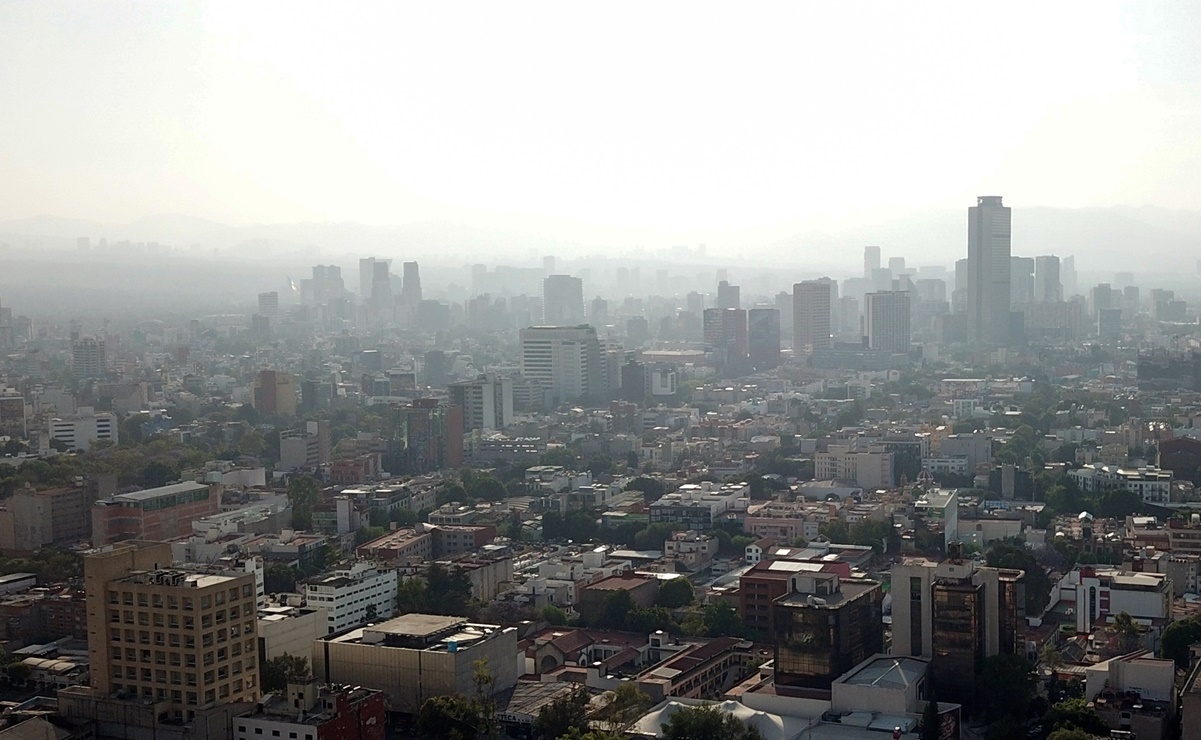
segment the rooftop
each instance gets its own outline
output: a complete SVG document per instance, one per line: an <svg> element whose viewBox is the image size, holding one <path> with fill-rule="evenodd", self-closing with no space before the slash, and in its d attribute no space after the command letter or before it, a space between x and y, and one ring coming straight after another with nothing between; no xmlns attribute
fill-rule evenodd
<svg viewBox="0 0 1201 740"><path fill-rule="evenodd" d="M120 494L116 494L111 497L113 501L144 501L209 488L208 484L192 482L183 482L146 490Z"/></svg>
<svg viewBox="0 0 1201 740"><path fill-rule="evenodd" d="M884 656L876 659L840 679L840 683L852 685L867 685L893 689L903 689L919 681L926 674L927 662L908 657L894 657Z"/></svg>

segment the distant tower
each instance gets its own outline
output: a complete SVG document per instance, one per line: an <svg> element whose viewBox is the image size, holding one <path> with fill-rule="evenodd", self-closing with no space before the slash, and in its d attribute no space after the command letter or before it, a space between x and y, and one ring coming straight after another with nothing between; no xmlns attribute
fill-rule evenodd
<svg viewBox="0 0 1201 740"><path fill-rule="evenodd" d="M881 251L879 246L866 246L864 249L864 268L863 277L869 279L871 278L874 270L880 269L881 265Z"/></svg>
<svg viewBox="0 0 1201 740"><path fill-rule="evenodd" d="M898 292L867 293L865 297L864 320L864 332L870 349L893 353L907 353L910 348L910 293Z"/></svg>
<svg viewBox="0 0 1201 740"><path fill-rule="evenodd" d="M976 206L969 208L968 227L968 250L967 335L970 342L1003 346L1008 344L1010 323L1011 231L1011 209L1002 205L1002 196L979 196Z"/></svg>
<svg viewBox="0 0 1201 740"><path fill-rule="evenodd" d="M72 368L74 376L81 379L104 377L106 370L106 350L104 341L92 338L80 338L72 341Z"/></svg>
<svg viewBox="0 0 1201 740"><path fill-rule="evenodd" d="M277 292L272 291L258 294L258 313L266 318L269 322L270 326L274 327L278 325L279 304L279 297Z"/></svg>
<svg viewBox="0 0 1201 740"><path fill-rule="evenodd" d="M717 308L722 309L736 309L740 308L740 286L730 284L727 280L723 280L718 283L717 302Z"/></svg>
<svg viewBox="0 0 1201 740"><path fill-rule="evenodd" d="M551 275L543 280L543 324L550 326L573 326L581 324L585 321L582 279L568 275Z"/></svg>
<svg viewBox="0 0 1201 740"><path fill-rule="evenodd" d="M406 306L413 307L422 300L422 289L418 263L414 261L403 263L403 275L402 292L403 300Z"/></svg>
<svg viewBox="0 0 1201 740"><path fill-rule="evenodd" d="M549 255L542 258L543 271L545 276L549 276L555 274L556 264L556 260L555 256Z"/></svg>
<svg viewBox="0 0 1201 740"><path fill-rule="evenodd" d="M831 283L814 280L794 284L793 293L793 306L794 314L793 331L794 335L793 350L794 356L809 355L832 346L831 331Z"/></svg>
<svg viewBox="0 0 1201 740"><path fill-rule="evenodd" d="M1063 289L1060 277L1060 258L1051 254L1035 257L1035 301L1041 303L1057 303L1063 301Z"/></svg>

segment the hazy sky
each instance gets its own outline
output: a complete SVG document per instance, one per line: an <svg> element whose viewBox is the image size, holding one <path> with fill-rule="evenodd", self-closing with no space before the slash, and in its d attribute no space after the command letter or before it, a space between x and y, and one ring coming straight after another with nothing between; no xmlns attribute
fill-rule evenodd
<svg viewBox="0 0 1201 740"><path fill-rule="evenodd" d="M1013 206L1153 205L1193 209L1201 198L1201 2L1186 2L646 3L321 3L47 2L0 2L0 219L46 214L120 222L160 213L181 213L233 223L347 220L387 224L433 219L600 234L702 241L708 236L783 233L794 226L927 207L966 208L977 194L1000 193Z"/></svg>

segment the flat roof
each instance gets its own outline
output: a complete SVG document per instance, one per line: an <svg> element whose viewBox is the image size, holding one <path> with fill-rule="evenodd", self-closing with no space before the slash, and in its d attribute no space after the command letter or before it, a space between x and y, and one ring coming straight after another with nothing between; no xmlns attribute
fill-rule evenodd
<svg viewBox="0 0 1201 740"><path fill-rule="evenodd" d="M115 500L134 501L140 501L153 499L201 489L207 489L209 484L190 482L184 482L130 493L116 494L111 498Z"/></svg>
<svg viewBox="0 0 1201 740"><path fill-rule="evenodd" d="M411 613L397 617L369 628L371 631L408 637L423 638L446 631L468 622L466 618L460 617Z"/></svg>

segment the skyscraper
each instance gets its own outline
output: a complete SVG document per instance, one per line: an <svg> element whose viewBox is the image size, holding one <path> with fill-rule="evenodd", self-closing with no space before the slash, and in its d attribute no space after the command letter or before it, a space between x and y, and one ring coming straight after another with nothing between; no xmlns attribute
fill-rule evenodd
<svg viewBox="0 0 1201 740"><path fill-rule="evenodd" d="M543 281L543 323L548 325L565 326L581 324L585 319L582 279L568 275L558 274L546 277Z"/></svg>
<svg viewBox="0 0 1201 740"><path fill-rule="evenodd" d="M522 375L529 380L536 381L541 387L547 400L553 404L603 395L606 391L600 344L595 329L587 325L574 326L541 326L522 329L519 333L521 352L520 364Z"/></svg>
<svg viewBox="0 0 1201 740"><path fill-rule="evenodd" d="M278 319L279 297L277 291L258 293L258 313L267 318L273 328L278 325Z"/></svg>
<svg viewBox="0 0 1201 740"><path fill-rule="evenodd" d="M794 326L793 356L809 355L832 346L831 331L831 315L832 283L817 280L811 280L794 284L793 292Z"/></svg>
<svg viewBox="0 0 1201 740"><path fill-rule="evenodd" d="M1011 274L1010 279L1010 304L1025 304L1034 302L1034 296L1036 289L1035 273L1036 269L1036 260L1028 257L1011 256L1010 261Z"/></svg>
<svg viewBox="0 0 1201 740"><path fill-rule="evenodd" d="M406 306L411 308L416 306L422 299L422 289L418 263L414 261L403 263L403 272L402 295L403 301Z"/></svg>
<svg viewBox="0 0 1201 740"><path fill-rule="evenodd" d="M371 287L370 305L375 323L385 323L392 319L394 306L390 270L390 261L377 260L372 263L373 270Z"/></svg>
<svg viewBox="0 0 1201 740"><path fill-rule="evenodd" d="M92 338L81 338L72 341L72 368L74 376L81 379L103 377L106 371L106 349L104 341Z"/></svg>
<svg viewBox="0 0 1201 740"><path fill-rule="evenodd" d="M1061 264L1061 281L1063 293L1065 300L1071 297L1079 294L1079 289L1075 258L1074 256L1069 256L1062 259Z"/></svg>
<svg viewBox="0 0 1201 740"><path fill-rule="evenodd" d="M1056 303L1063 301L1063 290L1060 278L1060 258L1052 254L1035 257L1035 301L1041 303Z"/></svg>
<svg viewBox="0 0 1201 740"><path fill-rule="evenodd" d="M717 302L717 308L722 309L736 309L740 308L740 286L730 284L727 280L723 280L718 283Z"/></svg>
<svg viewBox="0 0 1201 740"><path fill-rule="evenodd" d="M976 205L968 209L968 250L967 337L969 342L996 345L1007 345L1009 338L1011 292L1010 288L1011 266L1011 209L1002 205L1002 196L979 196Z"/></svg>
<svg viewBox="0 0 1201 740"><path fill-rule="evenodd" d="M773 368L779 365L781 345L780 311L775 308L751 308L748 313L748 348L750 363L757 370Z"/></svg>
<svg viewBox="0 0 1201 740"><path fill-rule="evenodd" d="M893 353L907 353L910 348L911 324L911 304L910 293L898 291L869 293L865 296L864 331L869 349Z"/></svg>
<svg viewBox="0 0 1201 740"><path fill-rule="evenodd" d="M881 252L879 246L866 246L864 249L864 263L863 278L871 279L873 272L881 267Z"/></svg>

